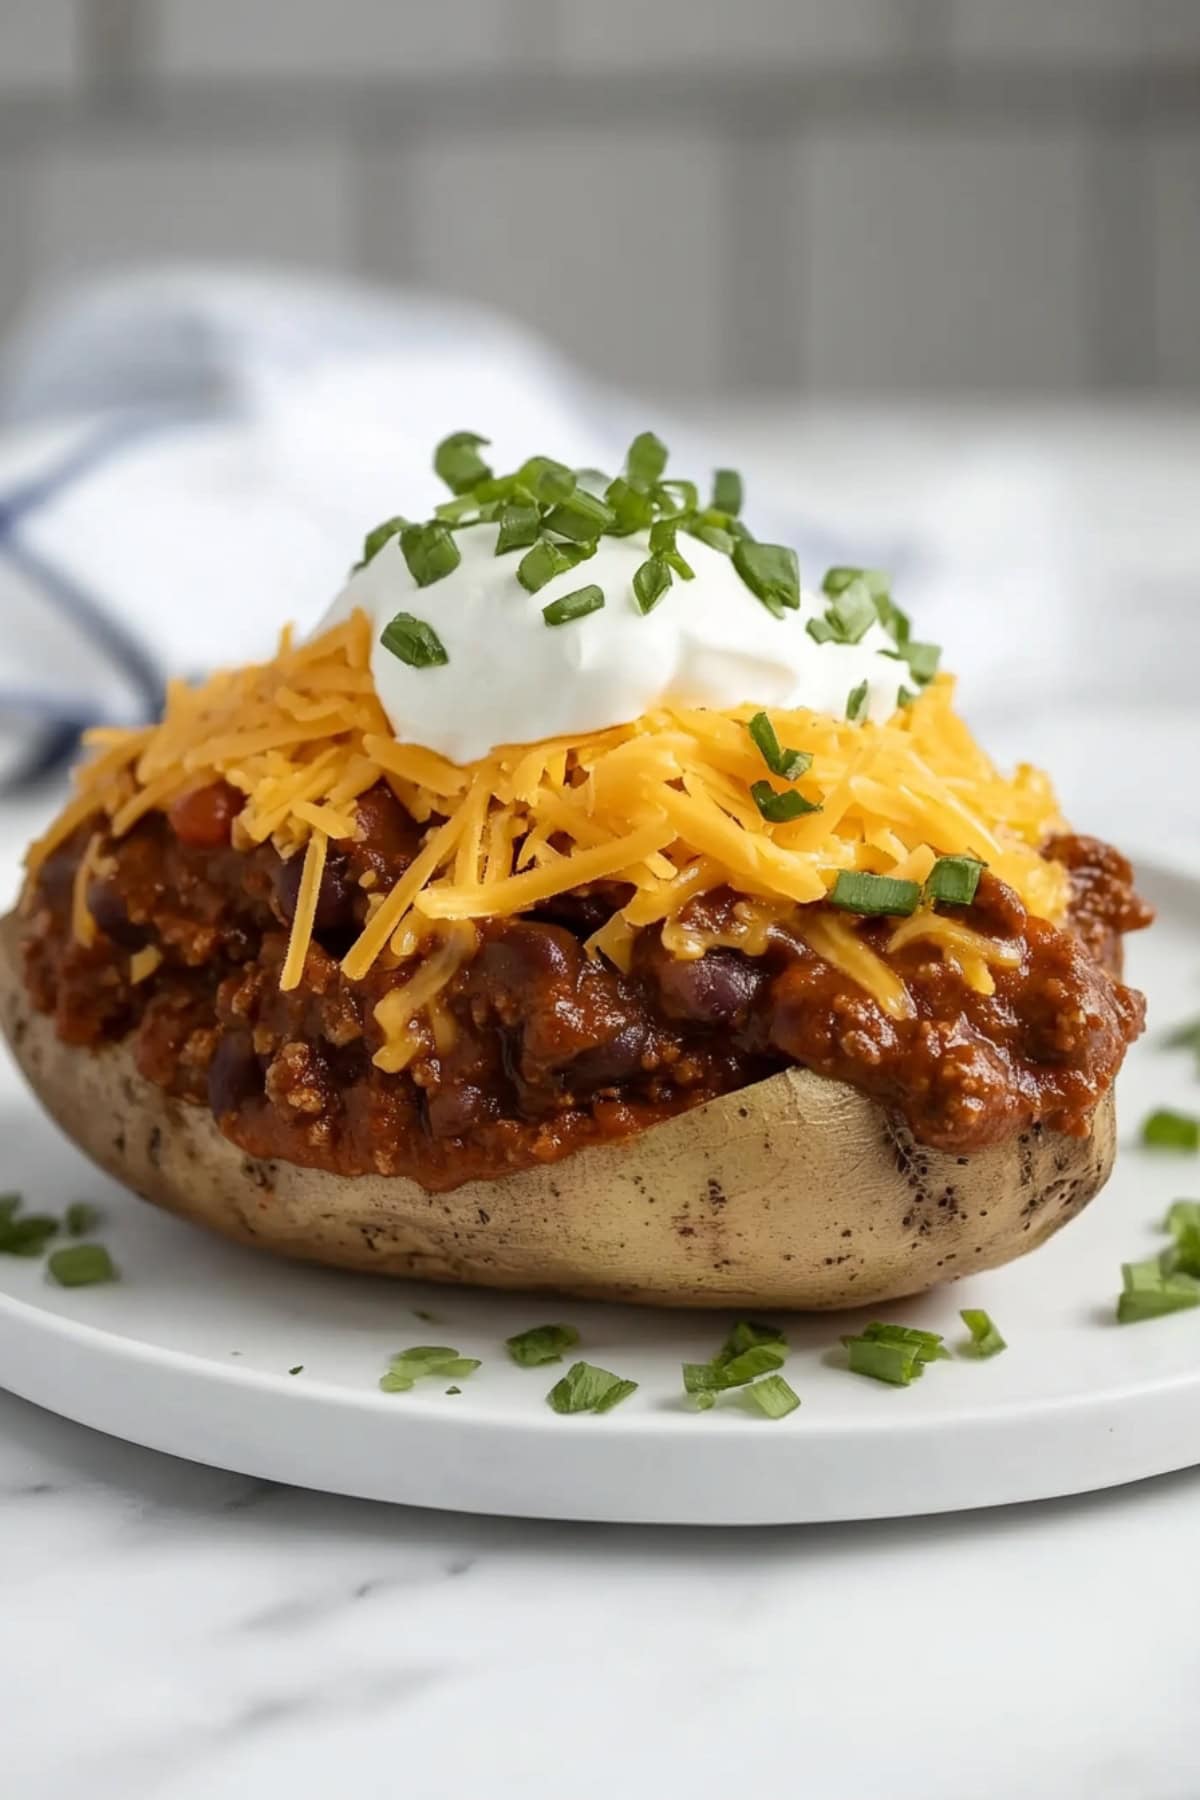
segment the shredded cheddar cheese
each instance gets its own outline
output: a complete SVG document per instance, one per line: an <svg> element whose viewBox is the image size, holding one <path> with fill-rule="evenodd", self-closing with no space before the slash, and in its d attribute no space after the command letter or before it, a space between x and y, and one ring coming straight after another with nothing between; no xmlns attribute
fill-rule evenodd
<svg viewBox="0 0 1200 1800"><path fill-rule="evenodd" d="M99 819L115 838L196 782L224 778L245 796L233 839L243 849L269 841L286 857L303 854L305 865L281 983L292 988L302 980L328 844L354 836L357 798L383 780L427 831L422 847L398 882L370 886L368 918L342 964L348 979L363 979L382 955L392 967L432 936L442 940L429 959L444 969L474 921L517 914L581 884L619 882L629 896L588 946L627 968L636 931L661 921L677 954L702 954L678 915L692 898L728 886L745 901L738 943L824 898L843 869L923 882L940 854L979 856L1037 915L1058 922L1069 898L1066 870L1038 855L1038 845L1063 824L1047 777L1025 765L1009 778L996 769L953 710L953 682L944 676L884 724L856 724L803 710L772 712L779 739L809 751L813 762L795 786L820 809L780 824L763 819L749 789L768 772L746 728L753 706L722 712L666 705L632 722L570 740L504 747L470 767L458 767L426 748L397 742L370 683L370 626L360 612L310 642L294 645L286 635L273 661L216 675L196 688L172 683L162 724L134 731L93 733L74 799L29 855L32 871L87 822ZM903 982L867 944L850 917L800 911L798 926L810 944L901 1019L912 1006ZM1007 948L925 909L892 934L894 947L922 936L983 992ZM423 968L384 1001L388 1060L400 1067L418 1046L412 1020L441 990L422 982ZM81 875L75 925L87 941L86 877Z"/></svg>

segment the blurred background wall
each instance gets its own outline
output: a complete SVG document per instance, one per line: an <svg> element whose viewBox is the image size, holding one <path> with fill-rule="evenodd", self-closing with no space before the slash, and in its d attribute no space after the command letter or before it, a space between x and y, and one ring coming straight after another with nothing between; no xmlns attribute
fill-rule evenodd
<svg viewBox="0 0 1200 1800"><path fill-rule="evenodd" d="M598 372L683 395L782 389L823 394L1142 391L1200 389L1200 0L441 0L0 0L0 329L63 280L130 260L249 255L458 292L510 309Z"/></svg>

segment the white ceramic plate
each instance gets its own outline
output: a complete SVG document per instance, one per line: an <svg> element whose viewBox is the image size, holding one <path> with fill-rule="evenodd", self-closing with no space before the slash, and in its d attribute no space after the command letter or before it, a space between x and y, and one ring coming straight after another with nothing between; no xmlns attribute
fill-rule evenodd
<svg viewBox="0 0 1200 1800"><path fill-rule="evenodd" d="M500 1296L341 1275L280 1263L212 1239L151 1209L98 1177L42 1117L10 1071L0 1077L3 1187L21 1187L29 1205L54 1210L79 1197L100 1200L122 1283L68 1292L48 1284L39 1264L0 1256L0 1383L65 1416L153 1448L261 1477L380 1500L456 1509L558 1518L712 1524L845 1520L982 1506L1085 1491L1200 1463L1200 1311L1121 1329L1112 1318L1121 1262L1149 1254L1163 1242L1155 1229L1172 1197L1200 1194L1200 1159L1139 1151L1127 1142L1151 1105L1200 1106L1191 1059L1159 1047L1165 1028L1200 1009L1200 881L1151 871L1142 885L1161 910L1157 930L1130 945L1130 977L1151 994L1151 1032L1130 1057L1119 1091L1126 1143L1110 1188L1081 1218L1030 1259L884 1310L886 1316L961 1337L959 1307L990 1309L1011 1347L991 1362L940 1362L910 1389L894 1389L848 1374L837 1356L838 1337L865 1313L793 1320L787 1327L793 1349L786 1372L804 1404L784 1421L764 1421L728 1403L701 1415L682 1407L679 1363L704 1359L719 1345L729 1318ZM504 1337L556 1316L578 1325L586 1358L639 1381L639 1391L610 1415L559 1417L544 1400L560 1369L518 1370L503 1354ZM398 1397L380 1393L377 1380L394 1350L432 1340L484 1359L456 1397L434 1380Z"/></svg>

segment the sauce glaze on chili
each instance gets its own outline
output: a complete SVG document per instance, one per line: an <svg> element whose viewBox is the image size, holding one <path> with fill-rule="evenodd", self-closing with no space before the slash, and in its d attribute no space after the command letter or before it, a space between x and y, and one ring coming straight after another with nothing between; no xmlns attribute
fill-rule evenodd
<svg viewBox="0 0 1200 1800"><path fill-rule="evenodd" d="M1029 916L1013 891L985 874L971 909L952 909L976 928L1021 948L1018 967L996 971L996 993L982 998L926 943L887 953L888 921L864 922L863 933L908 985L917 1016L900 1024L784 926L759 956L719 947L690 962L671 957L654 927L639 935L629 976L585 954L582 941L607 918L619 894L608 888L559 897L544 913L481 924L478 952L442 996L456 1025L452 1047L419 1056L401 1075L383 1075L371 1061L382 1040L373 1007L411 971L375 968L363 983L347 982L337 965L367 911L361 877L390 886L419 847L420 831L385 787L359 801L359 839L331 846L302 986L284 995L278 985L301 870L266 847L243 853L229 847L238 796L220 783L185 796L167 815L149 815L124 839L101 843L87 897L99 934L88 948L72 938L70 893L88 828L47 861L27 898L26 977L35 1006L53 1015L61 1038L86 1049L129 1038L142 1075L184 1100L211 1107L224 1133L248 1153L351 1175L369 1171L408 1176L433 1191L563 1157L586 1143L629 1136L672 1114L796 1064L849 1083L904 1115L919 1141L962 1154L1010 1139L1033 1124L1080 1136L1144 1021L1143 997L1119 981L1121 934L1145 926L1153 915L1133 892L1128 862L1096 839L1057 837L1045 850L1070 870L1074 899L1068 930ZM720 932L737 898L722 891L691 904L688 923ZM147 980L132 982L130 954L153 945L163 959Z"/></svg>

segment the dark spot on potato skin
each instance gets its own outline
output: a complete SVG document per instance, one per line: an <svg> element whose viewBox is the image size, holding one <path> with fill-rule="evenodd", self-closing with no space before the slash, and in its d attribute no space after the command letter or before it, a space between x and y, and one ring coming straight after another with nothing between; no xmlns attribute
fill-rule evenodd
<svg viewBox="0 0 1200 1800"><path fill-rule="evenodd" d="M161 1154L163 1133L158 1125L152 1125L146 1138L146 1157L154 1168L159 1168L161 1163Z"/></svg>

